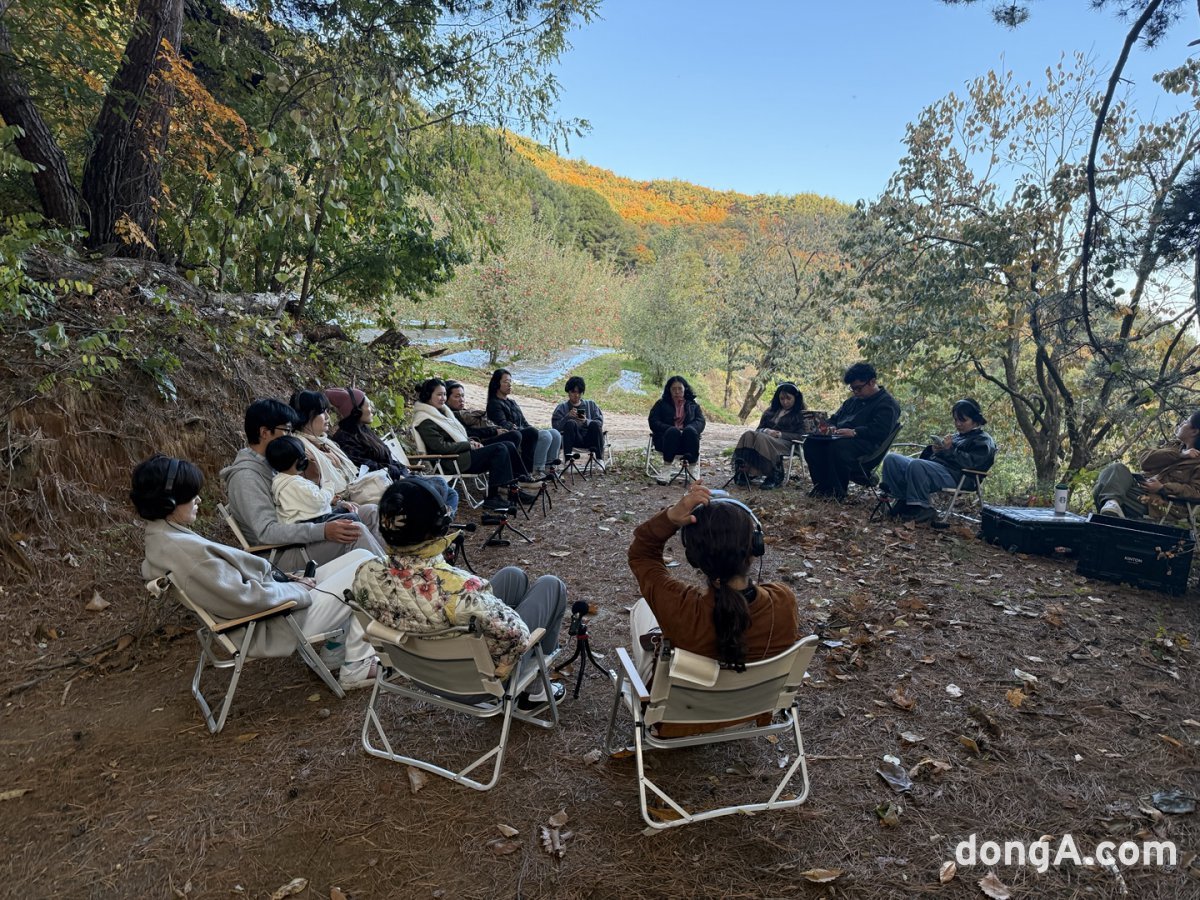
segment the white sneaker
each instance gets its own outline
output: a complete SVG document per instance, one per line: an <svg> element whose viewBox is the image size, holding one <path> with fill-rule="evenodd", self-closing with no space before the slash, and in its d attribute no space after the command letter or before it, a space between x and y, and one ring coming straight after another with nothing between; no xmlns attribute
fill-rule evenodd
<svg viewBox="0 0 1200 900"><path fill-rule="evenodd" d="M1119 502L1115 500L1107 500L1101 507L1099 511L1101 515L1125 518L1124 512Z"/></svg>
<svg viewBox="0 0 1200 900"><path fill-rule="evenodd" d="M375 682L379 664L378 658L373 655L363 660L344 664L339 671L338 681L343 690L352 690L370 686Z"/></svg>
<svg viewBox="0 0 1200 900"><path fill-rule="evenodd" d="M595 466L600 473L604 473L606 470L605 464L603 459L599 457L593 457L593 462Z"/></svg>

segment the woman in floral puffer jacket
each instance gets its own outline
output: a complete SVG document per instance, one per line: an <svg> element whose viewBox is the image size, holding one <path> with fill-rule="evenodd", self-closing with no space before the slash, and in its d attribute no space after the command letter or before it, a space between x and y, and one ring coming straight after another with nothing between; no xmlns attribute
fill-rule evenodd
<svg viewBox="0 0 1200 900"><path fill-rule="evenodd" d="M557 650L561 623L567 607L565 583L553 575L543 575L531 584L523 570L510 566L498 571L490 581L448 564L442 554L456 536L446 534L450 519L437 495L418 482L404 480L389 487L380 502L380 532L389 545L387 562L374 560L358 568L352 589L359 604L382 624L403 632L429 636L454 626L469 626L473 618L482 635L499 677L506 678L520 658L521 650L534 629L545 628L541 646L546 656Z"/></svg>

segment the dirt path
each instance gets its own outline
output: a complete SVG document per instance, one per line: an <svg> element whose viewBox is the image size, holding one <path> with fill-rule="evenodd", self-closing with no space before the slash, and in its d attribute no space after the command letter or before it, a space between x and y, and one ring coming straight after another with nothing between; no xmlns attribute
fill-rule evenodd
<svg viewBox="0 0 1200 900"><path fill-rule="evenodd" d="M605 411L605 426L614 449L619 451L644 450L649 433L646 416ZM717 457L721 451L734 446L742 433L746 430L745 426L709 422L703 433L702 454L706 457ZM528 395L522 396L518 391L512 396L519 402L526 417L531 424L541 427L549 427L555 404ZM467 405L471 408L484 408L486 404L486 385L465 383ZM647 399L647 413L652 402Z"/></svg>

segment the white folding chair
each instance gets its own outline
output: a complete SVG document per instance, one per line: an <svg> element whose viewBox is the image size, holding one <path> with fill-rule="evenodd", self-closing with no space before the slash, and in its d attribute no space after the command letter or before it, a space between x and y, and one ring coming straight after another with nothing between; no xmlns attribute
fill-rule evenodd
<svg viewBox="0 0 1200 900"><path fill-rule="evenodd" d="M1165 524L1172 515L1173 507L1177 505L1181 506L1188 522L1194 541L1199 537L1197 529L1197 511L1200 507L1200 501L1177 496L1163 494L1162 499L1166 500L1166 505L1158 521L1160 525Z"/></svg>
<svg viewBox="0 0 1200 900"><path fill-rule="evenodd" d="M652 829L666 829L735 813L746 814L798 806L808 798L809 782L798 717L796 696L816 647L817 636L807 636L773 658L747 664L742 672L721 668L717 661L665 645L655 666L650 690L645 687L625 647L616 648L621 665L617 673L616 691L606 738L606 750L611 754L622 749L613 742L618 710L623 703L633 716L633 732L640 804L643 819ZM645 748L666 749L704 745L790 733L796 742L795 757L767 799L726 805L699 812L689 812L647 775L644 757ZM650 815L647 800L647 789L667 805L677 818L662 820ZM714 730L673 737L660 737L659 730L664 726L719 726ZM803 784L799 793L785 797L783 793L798 771ZM759 725L758 718L772 715L770 724Z"/></svg>
<svg viewBox="0 0 1200 900"><path fill-rule="evenodd" d="M460 627L429 635L407 634L385 626L356 605L355 614L386 668L380 668L367 708L362 734L362 747L370 755L415 767L483 792L498 784L513 718L547 729L558 725L558 713L546 660L539 644L546 630L537 628L525 644L521 661L506 680L499 680L482 634ZM383 719L392 717L381 711L383 697L405 697L480 719L502 717L498 742L461 769L450 769L436 762L405 755L398 744L403 735L389 735ZM517 707L517 695L528 690L538 680L546 691L549 719L538 715L539 710L524 712ZM475 780L469 774L490 760L493 767L488 781ZM409 728L428 744L428 721L423 718ZM523 655L532 649L534 654L528 659Z"/></svg>
<svg viewBox="0 0 1200 900"><path fill-rule="evenodd" d="M786 473L786 479L790 481L793 476L793 469L798 461L800 470L794 477L799 479L804 470L805 466L802 449L804 442L804 438L790 440L789 452L787 456L785 469Z"/></svg>
<svg viewBox="0 0 1200 900"><path fill-rule="evenodd" d="M217 734L223 729L257 628L260 624L279 618L286 623L295 636L295 649L304 661L325 683L338 698L345 697L345 692L311 645L343 636L345 630L339 629L306 637L295 618L296 602L290 601L268 610L235 619L219 620L190 599L174 578L169 574L147 583L147 588L153 596L160 598L173 589L179 602L199 620L200 625L196 632L201 650L191 685L192 695L200 706L210 733ZM210 667L216 670L233 670L217 715L201 690L201 680L205 669Z"/></svg>
<svg viewBox="0 0 1200 900"><path fill-rule="evenodd" d="M410 432L416 452L411 458L429 465L433 474L440 476L452 487L454 487L471 508L478 508L483 504L488 488L487 474L469 474L461 471L458 462L458 456L453 454L428 454L419 431L415 429ZM473 483L479 496L473 494L468 486L468 480ZM396 458L404 464L408 465L400 456ZM397 438L394 443L400 444Z"/></svg>
<svg viewBox="0 0 1200 900"><path fill-rule="evenodd" d="M963 469L957 484L953 487L941 488L935 496L951 497L943 510L939 510L939 520L943 523L948 522L951 516L955 514L955 508L960 496L966 503L973 498L978 509L982 510L984 503L982 484L988 473L987 470ZM967 516L960 512L959 516L970 521L979 521Z"/></svg>
<svg viewBox="0 0 1200 900"><path fill-rule="evenodd" d="M259 545L250 545L230 509L224 503L218 503L216 508L237 541L240 548L246 552L256 555L263 556L273 565L280 553L290 549L299 548L303 550L305 558L308 559L307 545L302 543L267 544Z"/></svg>

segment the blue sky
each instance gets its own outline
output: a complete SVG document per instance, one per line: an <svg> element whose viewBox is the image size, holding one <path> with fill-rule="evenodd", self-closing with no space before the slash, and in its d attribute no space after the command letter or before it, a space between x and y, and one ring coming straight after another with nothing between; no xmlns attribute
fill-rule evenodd
<svg viewBox="0 0 1200 900"><path fill-rule="evenodd" d="M962 8L928 0L751 0L737 4L712 0L605 0L599 20L574 33L557 69L562 84L559 115L589 119L592 133L571 141L567 155L636 179L678 178L712 188L754 193L818 192L848 202L880 194L901 155L905 126L923 108L987 70L1006 67L1037 85L1065 51L1089 52L1106 71L1119 52L1127 27L1110 12L1092 12L1086 0L1031 0L1032 17L1013 31L993 23L987 2ZM1200 34L1193 9L1160 46L1151 51L1136 49L1126 71L1145 115L1160 96L1150 77L1155 71L1181 64L1194 49L1185 45Z"/></svg>

